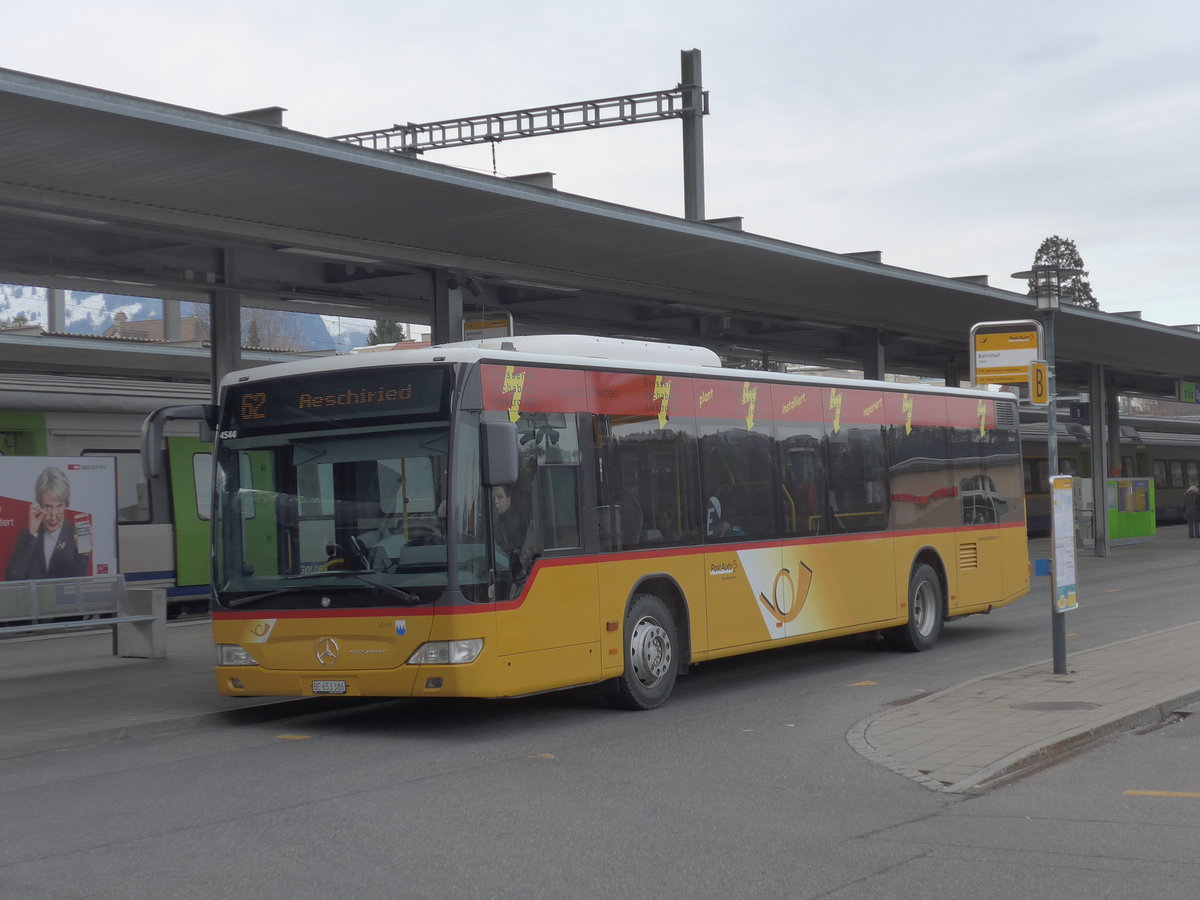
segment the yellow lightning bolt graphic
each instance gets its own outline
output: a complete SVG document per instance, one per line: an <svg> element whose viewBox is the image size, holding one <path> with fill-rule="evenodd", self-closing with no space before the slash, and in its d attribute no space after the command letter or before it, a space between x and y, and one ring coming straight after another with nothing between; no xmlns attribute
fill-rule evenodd
<svg viewBox="0 0 1200 900"><path fill-rule="evenodd" d="M834 417L832 425L833 434L840 432L840 418L842 407L843 394L836 389L831 389L829 401L829 409L834 410Z"/></svg>
<svg viewBox="0 0 1200 900"><path fill-rule="evenodd" d="M914 402L912 396L908 394L904 394L902 400L902 410L905 414L905 430L907 436L912 433L912 417Z"/></svg>
<svg viewBox="0 0 1200 900"><path fill-rule="evenodd" d="M987 406L985 401L979 400L977 407L977 413L979 417L979 434L981 438L986 436L986 422Z"/></svg>
<svg viewBox="0 0 1200 900"><path fill-rule="evenodd" d="M507 366L501 389L501 394L512 393L512 401L508 411L510 421L514 423L518 421L520 414L520 407L526 372L516 374L513 366Z"/></svg>
<svg viewBox="0 0 1200 900"><path fill-rule="evenodd" d="M752 430L754 426L754 414L756 406L757 391L757 387L752 385L748 382L744 382L743 386L742 405L748 405L748 409L746 419L747 429Z"/></svg>
<svg viewBox="0 0 1200 900"><path fill-rule="evenodd" d="M668 418L668 409L671 387L671 381L664 381L662 375L656 376L652 399L661 402L658 419L660 428L665 428Z"/></svg>

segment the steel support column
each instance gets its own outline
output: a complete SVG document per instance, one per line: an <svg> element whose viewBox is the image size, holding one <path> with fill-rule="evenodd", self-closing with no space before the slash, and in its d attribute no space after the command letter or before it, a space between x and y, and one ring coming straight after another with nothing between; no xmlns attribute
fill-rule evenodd
<svg viewBox="0 0 1200 900"><path fill-rule="evenodd" d="M1107 420L1108 410L1107 396L1109 391L1104 365L1092 363L1089 367L1089 396L1091 445L1092 451L1091 467L1094 545L1094 556L1101 557L1108 556L1108 545L1105 484L1110 469Z"/></svg>
<svg viewBox="0 0 1200 900"><path fill-rule="evenodd" d="M213 291L210 296L210 333L211 349L210 354L212 378L212 397L215 404L219 396L220 381L225 375L241 367L241 313L242 299L240 294L231 287L237 283L236 259L233 251L225 250L220 252L219 263L223 288Z"/></svg>
<svg viewBox="0 0 1200 900"><path fill-rule="evenodd" d="M878 329L865 327L860 329L862 340L862 363L864 378L870 380L883 380L885 368L885 354L884 333Z"/></svg>
<svg viewBox="0 0 1200 900"><path fill-rule="evenodd" d="M44 330L51 333L64 333L66 329L65 302L65 291L54 288L46 288L47 304L47 322Z"/></svg>
<svg viewBox="0 0 1200 900"><path fill-rule="evenodd" d="M163 341L176 342L181 340L181 322L180 301L168 299L162 300L163 308Z"/></svg>
<svg viewBox="0 0 1200 900"><path fill-rule="evenodd" d="M463 311L462 290L459 278L443 270L431 270L433 297L431 324L431 344L437 345L463 340Z"/></svg>
<svg viewBox="0 0 1200 900"><path fill-rule="evenodd" d="M701 52L697 48L689 51L681 51L681 89L684 95L684 109L682 117L685 218L692 220L704 220L705 214L703 132L703 119L704 101L701 76Z"/></svg>

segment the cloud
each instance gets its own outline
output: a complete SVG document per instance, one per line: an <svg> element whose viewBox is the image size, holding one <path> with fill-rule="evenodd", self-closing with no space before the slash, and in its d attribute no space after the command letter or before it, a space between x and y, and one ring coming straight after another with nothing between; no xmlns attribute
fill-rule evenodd
<svg viewBox="0 0 1200 900"><path fill-rule="evenodd" d="M988 5L936 0L846 0L639 2L620 0L594 6L536 0L520 3L277 0L212 0L198 16L188 6L131 0L100 5L66 0L52 5L21 4L6 13L8 67L216 112L284 105L289 128L325 135L672 87L679 81L679 50L700 47L713 113L704 122L708 215L744 215L749 230L830 250L883 249L887 262L942 274L990 274L993 284L1009 287L1008 273L1027 266L1042 238L1055 232L1076 240L1103 308L1139 306L1158 321L1192 320L1198 263L1184 250L1200 231L1198 168L1200 73L1193 60L1200 8L1166 0L1142 0L1135 12L1118 0L1024 0ZM668 122L427 155L429 159L502 174L552 170L565 191L681 216L682 210L679 127Z"/></svg>

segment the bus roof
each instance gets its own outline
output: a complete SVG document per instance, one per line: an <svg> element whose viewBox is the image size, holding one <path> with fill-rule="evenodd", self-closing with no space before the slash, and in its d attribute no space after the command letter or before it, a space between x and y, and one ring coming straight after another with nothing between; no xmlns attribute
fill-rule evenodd
<svg viewBox="0 0 1200 900"><path fill-rule="evenodd" d="M299 360L232 372L221 381L223 386L305 374L402 365L427 365L431 363L493 363L640 371L669 371L674 374L704 378L721 377L760 381L817 383L853 389L869 385L890 390L930 393L970 394L997 400L1016 400L1013 395L976 389L959 389L919 383L896 383L721 367L719 355L705 347L578 335L528 335L485 339L414 348Z"/></svg>

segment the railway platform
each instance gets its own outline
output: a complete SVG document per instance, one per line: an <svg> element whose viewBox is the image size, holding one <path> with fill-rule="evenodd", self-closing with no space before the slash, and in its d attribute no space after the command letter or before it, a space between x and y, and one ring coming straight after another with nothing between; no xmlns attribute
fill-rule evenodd
<svg viewBox="0 0 1200 900"><path fill-rule="evenodd" d="M1034 658L1023 667L978 678L871 716L851 728L846 740L866 758L937 791L970 792L1109 733L1160 722L1200 698L1200 605L1196 604L1196 622L1096 648L1069 653L1068 675L1053 675L1051 660ZM134 736L179 731L220 722L257 721L301 715L329 705L329 699L247 699L218 696L213 685L213 653L208 622L196 619L167 625L167 656L161 660L112 657L109 631L2 641L0 649L0 759L26 756L46 750L89 746ZM1150 567L1192 568L1181 580L1180 601L1195 603L1195 575L1200 575L1200 548L1193 549L1182 526L1161 529L1156 542L1117 548L1105 559L1082 554L1077 561L1085 604L1087 588ZM1047 556L1047 541L1032 541L1031 557ZM1034 578L1034 591L1048 597L1047 578Z"/></svg>

